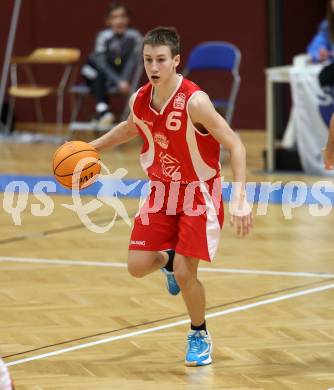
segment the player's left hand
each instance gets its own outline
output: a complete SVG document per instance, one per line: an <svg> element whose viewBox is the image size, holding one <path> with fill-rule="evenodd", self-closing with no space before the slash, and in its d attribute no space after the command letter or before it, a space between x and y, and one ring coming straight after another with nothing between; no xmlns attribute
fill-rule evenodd
<svg viewBox="0 0 334 390"><path fill-rule="evenodd" d="M230 216L230 222L231 226L235 228L238 235L242 237L246 236L250 231L253 226L253 218L252 213L242 217L233 215Z"/></svg>
<svg viewBox="0 0 334 390"><path fill-rule="evenodd" d="M230 223L232 227L236 229L237 234L242 237L246 236L250 231L253 226L253 217L251 209L246 199L236 201L232 201L230 205Z"/></svg>
<svg viewBox="0 0 334 390"><path fill-rule="evenodd" d="M326 148L324 148L323 151L323 155L325 168L326 170L330 170L334 169L334 153L329 150Z"/></svg>

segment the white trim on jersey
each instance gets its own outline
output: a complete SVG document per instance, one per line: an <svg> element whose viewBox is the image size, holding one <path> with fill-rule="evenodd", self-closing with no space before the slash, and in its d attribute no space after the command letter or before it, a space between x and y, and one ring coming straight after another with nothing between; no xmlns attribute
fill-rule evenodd
<svg viewBox="0 0 334 390"><path fill-rule="evenodd" d="M138 94L142 88L141 86L133 95L132 104L128 105L130 106L130 110L133 115L134 117L135 115L133 110L134 104L135 102Z"/></svg>
<svg viewBox="0 0 334 390"><path fill-rule="evenodd" d="M148 143L148 147L147 151L141 154L140 155L140 162L142 167L147 174L147 172L148 168L153 164L155 153L155 149L153 137L151 132L149 128L144 122L144 121L138 118L132 110L133 114L133 118L134 122L138 125L144 134L146 138Z"/></svg>
<svg viewBox="0 0 334 390"><path fill-rule="evenodd" d="M204 182L200 182L200 188L204 198L206 206L206 234L208 249L210 260L213 260L214 257L218 248L221 230L216 210L212 199Z"/></svg>
<svg viewBox="0 0 334 390"><path fill-rule="evenodd" d="M138 125L142 131L144 133L148 143L148 148L146 152L145 152L140 155L140 162L142 167L147 174L147 169L151 166L154 160L154 154L155 152L153 137L148 127L144 122L144 121L140 119L135 115L134 110L134 105L138 94L142 88L142 87L135 92L132 104L130 107L132 114L134 123Z"/></svg>
<svg viewBox="0 0 334 390"><path fill-rule="evenodd" d="M151 104L153 99L153 96L154 88L152 85L151 92L151 96L149 104L149 108L157 115L163 115L164 111L180 87L182 83L183 79L183 76L180 74L178 74L180 78L178 83L176 87L167 100L159 112L154 109Z"/></svg>
<svg viewBox="0 0 334 390"><path fill-rule="evenodd" d="M193 164L194 169L199 180L206 181L212 178L217 174L216 170L208 165L203 159L200 153L197 142L196 137L196 132L202 136L206 136L210 134L204 134L198 131L193 123L192 123L188 108L190 100L198 93L205 93L202 91L195 91L188 100L186 108L188 117L187 121L186 140L188 145L189 151L190 156Z"/></svg>

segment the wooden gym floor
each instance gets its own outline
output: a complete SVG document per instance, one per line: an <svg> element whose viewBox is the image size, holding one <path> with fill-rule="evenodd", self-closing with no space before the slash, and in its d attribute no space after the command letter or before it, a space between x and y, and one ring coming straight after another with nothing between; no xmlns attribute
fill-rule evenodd
<svg viewBox="0 0 334 390"><path fill-rule="evenodd" d="M217 257L212 265L203 262L200 277L206 287L208 324L214 341L214 362L210 367L188 368L183 365L186 336L188 328L186 311L181 298L168 296L160 272L141 279L130 278L125 267L130 228L120 219L108 233L96 234L82 226L77 216L61 204L72 202L68 196L52 195L54 210L49 217L34 217L31 212L31 205L41 203L29 193L26 210L22 214L22 225L15 226L11 215L0 209L0 353L8 364L18 390L39 390L68 389L72 390L149 389L221 389L320 390L334 387L334 316L333 211L326 217L311 217L307 205L296 209L291 220L284 219L281 205L270 204L266 216L255 216L255 229L246 239L238 239L226 221ZM56 145L20 145L0 144L1 174L51 175L50 161ZM264 145L264 132L240 132L248 150L248 181L287 181L299 179L311 184L320 178L286 175L265 175L256 172L263 166L260 155ZM139 143L134 143L103 154L102 158L112 171L119 167L128 168L128 178L144 178L137 162ZM91 216L97 224L103 225L112 216L110 207L104 205ZM134 215L138 207L138 199L123 199L130 216ZM223 171L226 181L231 180L228 165ZM4 199L0 193L0 206ZM88 196L84 202L94 199Z"/></svg>

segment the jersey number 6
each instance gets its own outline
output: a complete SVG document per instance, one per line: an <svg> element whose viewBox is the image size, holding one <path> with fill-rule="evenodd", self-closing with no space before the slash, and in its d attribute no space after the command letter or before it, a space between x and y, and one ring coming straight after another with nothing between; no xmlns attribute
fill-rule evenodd
<svg viewBox="0 0 334 390"><path fill-rule="evenodd" d="M178 118L182 116L182 112L178 111L173 111L169 113L169 114L166 121L166 128L169 130L176 131L180 129L181 125L181 120L179 119Z"/></svg>

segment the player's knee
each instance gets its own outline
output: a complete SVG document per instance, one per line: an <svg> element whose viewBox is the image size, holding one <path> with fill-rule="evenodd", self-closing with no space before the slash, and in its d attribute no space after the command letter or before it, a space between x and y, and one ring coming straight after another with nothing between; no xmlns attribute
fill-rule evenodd
<svg viewBox="0 0 334 390"><path fill-rule="evenodd" d="M185 270L181 268L177 268L175 269L174 270L174 275L181 290L187 288L196 278L187 270Z"/></svg>
<svg viewBox="0 0 334 390"><path fill-rule="evenodd" d="M136 264L128 263L128 271L130 275L136 278L141 278L145 276L146 274L145 269L144 269Z"/></svg>

